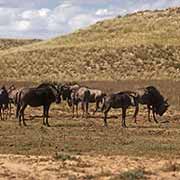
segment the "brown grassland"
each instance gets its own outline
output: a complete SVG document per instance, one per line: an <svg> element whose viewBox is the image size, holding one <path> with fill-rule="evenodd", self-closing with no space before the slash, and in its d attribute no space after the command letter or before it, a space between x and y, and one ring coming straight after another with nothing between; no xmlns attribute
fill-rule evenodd
<svg viewBox="0 0 180 180"><path fill-rule="evenodd" d="M154 85L159 88L163 95L169 99L170 107L163 117L158 117L159 123L147 122L147 108L142 106L138 118L138 123L134 124L132 117L134 108L128 110L127 122L128 128L123 130L120 125L121 110L110 110L108 121L110 127L106 128L103 125L103 114L99 113L86 119L81 117L77 118L72 118L71 110L64 101L58 105L53 104L50 110L50 128L42 126L42 108L27 108L25 115L28 127L19 127L18 122L13 113L11 117L6 120L0 122L0 179L83 179L109 179L113 180L126 179L180 179L180 90L179 74L180 64L180 30L179 26L180 16L180 8L172 8L165 10L140 12L97 23L83 30L79 30L69 35L38 42L29 42L5 40L0 41L0 86L4 83L7 87L13 84L17 86L33 86L43 80L74 81L87 86L101 89L108 93L125 90L131 90L148 85Z"/></svg>
<svg viewBox="0 0 180 180"><path fill-rule="evenodd" d="M8 49L17 47L30 44L41 41L42 40L36 39L0 39L0 50L6 50Z"/></svg>

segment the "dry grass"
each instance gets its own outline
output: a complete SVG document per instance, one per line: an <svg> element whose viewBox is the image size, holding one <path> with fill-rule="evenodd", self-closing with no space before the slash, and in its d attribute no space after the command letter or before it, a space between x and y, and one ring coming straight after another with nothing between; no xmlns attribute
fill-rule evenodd
<svg viewBox="0 0 180 180"><path fill-rule="evenodd" d="M42 40L36 39L0 39L0 50L6 50L8 49L17 47L30 44L41 41Z"/></svg>
<svg viewBox="0 0 180 180"><path fill-rule="evenodd" d="M180 77L179 69L180 69L180 33L179 22L180 18L179 13L179 8L174 8L161 11L150 11L140 12L123 17L119 17L101 22L99 22L94 25L66 36L60 37L37 43L3 51L0 56L1 65L0 72L0 78L8 80L12 79L17 80L39 81L42 80L77 80L110 80L133 79L173 79L178 80Z"/></svg>

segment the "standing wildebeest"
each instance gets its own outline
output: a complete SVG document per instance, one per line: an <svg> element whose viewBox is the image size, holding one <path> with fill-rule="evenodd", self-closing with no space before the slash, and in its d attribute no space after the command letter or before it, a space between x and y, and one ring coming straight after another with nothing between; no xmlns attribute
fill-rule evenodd
<svg viewBox="0 0 180 180"><path fill-rule="evenodd" d="M165 101L164 98L160 93L158 89L153 86L147 86L149 87L139 89L133 92L128 92L128 94L130 94L136 98L138 103L145 105L147 105L148 111L148 120L151 121L150 118L150 112L152 109L153 117L154 120L157 124L158 122L155 115L156 114L157 114L161 116L164 114L169 106L169 105L166 99ZM136 121L136 117L139 111L139 106L136 106L136 109L134 115Z"/></svg>
<svg viewBox="0 0 180 180"><path fill-rule="evenodd" d="M92 103L96 103L96 108L93 114L95 114L98 110L99 108L100 110L99 104L103 102L103 100L106 95L103 91L96 89L91 89L89 88L90 93L90 97L89 102Z"/></svg>
<svg viewBox="0 0 180 180"><path fill-rule="evenodd" d="M83 117L86 110L86 117L88 113L88 105L90 98L90 93L88 89L89 88L84 87L80 87L80 86L76 84L74 85L68 85L66 84L61 86L61 89L63 100L65 100L67 101L69 106L71 107L72 105L73 116L74 118L74 109L76 106L76 116L78 116L78 106L80 102L81 102L83 113Z"/></svg>
<svg viewBox="0 0 180 180"><path fill-rule="evenodd" d="M62 97L64 101L65 99L70 107L72 105L71 100L71 96L72 92L76 91L81 87L77 84L71 85L65 84L63 85L62 86L61 84L60 89L62 93Z"/></svg>
<svg viewBox="0 0 180 180"><path fill-rule="evenodd" d="M0 90L0 116L2 121L4 118L4 113L5 109L8 109L8 105L9 101L8 93L4 85ZM7 119L7 115L6 113L6 117Z"/></svg>
<svg viewBox="0 0 180 180"><path fill-rule="evenodd" d="M86 118L88 115L88 109L90 98L90 90L89 92L88 88L84 87L80 87L79 89L75 90L73 90L71 94L71 98L69 104L70 105L72 105L73 115L74 118L74 106L76 106L76 116L78 116L78 104L81 102L83 114L83 117L85 112L86 112Z"/></svg>
<svg viewBox="0 0 180 180"><path fill-rule="evenodd" d="M20 91L24 88L17 88L13 85L11 86L10 86L8 90L9 100L9 116L11 116L12 103L13 104L16 106L17 106L17 103L18 97L20 93ZM16 116L17 118L17 115Z"/></svg>
<svg viewBox="0 0 180 180"><path fill-rule="evenodd" d="M104 98L103 107L102 106L102 111L104 111L104 125L107 126L107 115L110 109L112 108L116 109L118 108L122 108L122 127L127 127L126 124L125 120L126 116L126 111L129 106L138 106L137 101L136 103L136 98L125 92L121 92L117 93L114 93L109 95Z"/></svg>
<svg viewBox="0 0 180 180"><path fill-rule="evenodd" d="M24 118L24 111L28 104L29 105L32 107L44 106L43 107L43 125L45 125L50 126L48 122L49 110L51 103L56 102L56 103L60 103L61 99L61 93L59 89L52 84L48 83L45 83L35 88L25 88L22 90L21 90L18 101L17 112L19 120L19 124L21 125L21 117L23 121L23 123L26 127L26 124Z"/></svg>
<svg viewBox="0 0 180 180"><path fill-rule="evenodd" d="M65 85L61 87L62 89L62 94L63 100L67 100L69 106L72 106L72 102L75 106L76 104L76 113L78 110L78 103L80 102L84 102L85 100L89 102L88 103L96 103L96 108L94 112L94 115L97 112L100 107L99 106L100 102L101 104L103 100L103 98L107 95L101 91L102 90L88 88L86 87L80 87L80 86L76 84L74 85L70 85L72 86ZM87 102L86 101L87 109L87 114L88 112L88 106ZM74 111L74 106L73 108L73 113ZM84 108L83 106L82 104L82 108Z"/></svg>

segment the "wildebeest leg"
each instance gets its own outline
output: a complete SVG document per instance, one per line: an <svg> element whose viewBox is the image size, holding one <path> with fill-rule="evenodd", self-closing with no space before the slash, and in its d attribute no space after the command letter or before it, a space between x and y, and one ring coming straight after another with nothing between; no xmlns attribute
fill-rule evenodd
<svg viewBox="0 0 180 180"><path fill-rule="evenodd" d="M107 108L106 109L104 112L104 126L108 127L106 126L108 126L107 121L107 115L111 107L110 106Z"/></svg>
<svg viewBox="0 0 180 180"><path fill-rule="evenodd" d="M96 108L94 112L93 111L93 115L98 111L99 107L99 101L96 101Z"/></svg>
<svg viewBox="0 0 180 180"><path fill-rule="evenodd" d="M72 110L73 116L71 117L74 117L74 106L75 106L73 102L72 104Z"/></svg>
<svg viewBox="0 0 180 180"><path fill-rule="evenodd" d="M151 109L150 105L147 105L148 113L148 121L151 122L150 113Z"/></svg>
<svg viewBox="0 0 180 180"><path fill-rule="evenodd" d="M45 114L46 118L46 124L49 128L50 126L48 120L49 115L49 111L50 105L48 105L48 107L47 105L45 109L46 109L45 113L46 112Z"/></svg>
<svg viewBox="0 0 180 180"><path fill-rule="evenodd" d="M20 127L21 125L21 121L22 115L20 111L20 108L18 112L19 125Z"/></svg>
<svg viewBox="0 0 180 180"><path fill-rule="evenodd" d="M87 118L89 114L88 111L89 103L88 102L84 103L86 104L86 118Z"/></svg>
<svg viewBox="0 0 180 180"><path fill-rule="evenodd" d="M154 121L157 123L158 123L157 119L156 119L154 107L152 107L153 117Z"/></svg>
<svg viewBox="0 0 180 180"><path fill-rule="evenodd" d="M3 105L1 109L2 109L2 120L4 120L4 110Z"/></svg>
<svg viewBox="0 0 180 180"><path fill-rule="evenodd" d="M46 109L44 105L43 107L43 125L46 125L45 120Z"/></svg>
<svg viewBox="0 0 180 180"><path fill-rule="evenodd" d="M7 104L5 104L4 108L3 106L4 115L4 119L7 120L8 116L9 105Z"/></svg>
<svg viewBox="0 0 180 180"><path fill-rule="evenodd" d="M18 118L20 109L20 104L17 104L16 111L16 118Z"/></svg>
<svg viewBox="0 0 180 180"><path fill-rule="evenodd" d="M24 104L20 110L20 112L19 112L21 116L23 121L23 125L26 126L24 115L25 108L27 107L27 104Z"/></svg>
<svg viewBox="0 0 180 180"><path fill-rule="evenodd" d="M9 104L9 119L11 116L11 109L12 111L11 101Z"/></svg>
<svg viewBox="0 0 180 180"><path fill-rule="evenodd" d="M126 117L126 108L122 108L122 127L124 128L128 127L126 125L125 119Z"/></svg>
<svg viewBox="0 0 180 180"><path fill-rule="evenodd" d="M76 105L76 117L78 117L78 102Z"/></svg>
<svg viewBox="0 0 180 180"><path fill-rule="evenodd" d="M83 118L84 116L85 111L84 106L84 102L81 103L83 113L82 116Z"/></svg>
<svg viewBox="0 0 180 180"><path fill-rule="evenodd" d="M19 126L21 126L21 116L20 112L18 116L19 122Z"/></svg>
<svg viewBox="0 0 180 180"><path fill-rule="evenodd" d="M0 116L2 121L2 112L1 109L2 111L2 106L0 104Z"/></svg>
<svg viewBox="0 0 180 180"><path fill-rule="evenodd" d="M137 123L137 115L139 111L139 105L136 105L135 107L135 111L133 116L134 120L134 123Z"/></svg>

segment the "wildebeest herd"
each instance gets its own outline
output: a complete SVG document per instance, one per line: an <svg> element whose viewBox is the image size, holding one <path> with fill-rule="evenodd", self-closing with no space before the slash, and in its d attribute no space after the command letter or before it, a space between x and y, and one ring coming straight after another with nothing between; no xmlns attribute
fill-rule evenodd
<svg viewBox="0 0 180 180"><path fill-rule="evenodd" d="M110 109L113 108L115 109L120 108L122 109L122 127L127 127L125 122L126 114L127 109L131 106L135 107L135 111L133 116L135 124L137 123L136 118L139 111L139 104L147 105L148 111L148 119L150 122L150 112L152 111L154 121L157 123L156 114L161 116L165 113L169 106L168 102L164 98L157 88L153 86L150 86L143 88L138 89L134 91L124 91L115 93L107 94L100 90L87 87L83 87L77 84L71 85L73 84L42 83L36 87L15 88L13 85L7 89L3 86L0 90L0 115L1 119L7 119L7 113L4 112L8 110L11 115L11 104L14 104L16 108L16 117L19 121L20 126L22 121L25 127L26 125L24 116L24 112L27 106L36 107L43 106L43 125L50 126L48 121L50 105L54 102L61 103L62 100L67 102L72 109L73 118L75 115L75 110L78 118L78 105L81 104L82 112L86 119L89 115L89 103L95 103L96 107L93 114L99 111L104 113L104 125L107 126L107 116Z"/></svg>

